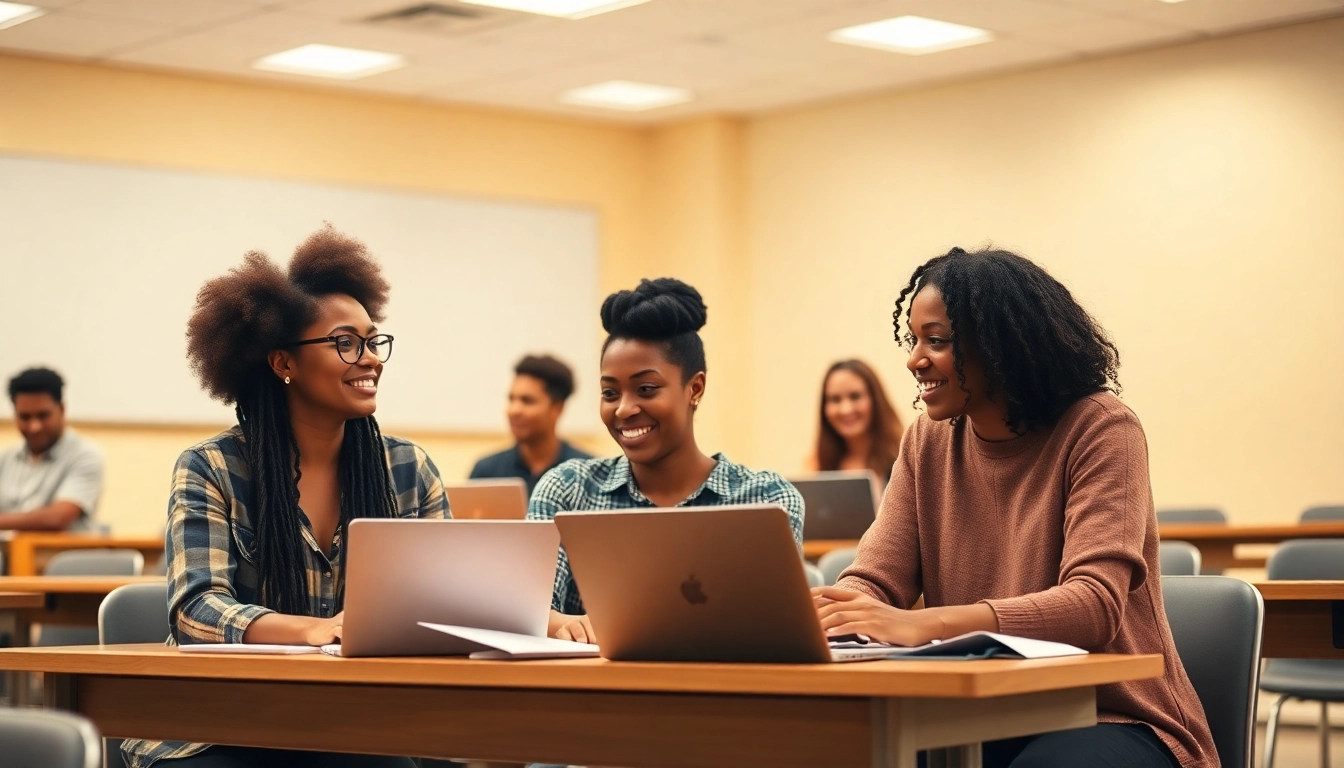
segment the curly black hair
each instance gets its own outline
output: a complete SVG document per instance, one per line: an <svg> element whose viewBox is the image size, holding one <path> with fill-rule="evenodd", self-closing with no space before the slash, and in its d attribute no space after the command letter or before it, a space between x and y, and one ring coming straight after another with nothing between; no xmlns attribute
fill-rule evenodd
<svg viewBox="0 0 1344 768"><path fill-rule="evenodd" d="M972 345L982 361L991 397L1000 394L1007 407L1006 424L1019 435L1034 426L1052 423L1071 405L1083 397L1103 391L1119 394L1119 352L1104 330L1061 283L1032 261L1006 250L985 249L969 253L958 247L919 266L898 297L893 315L896 341L910 348L915 342L910 323L910 306L905 302L927 285L939 290L950 320L954 366L962 389L966 388L963 368L967 345Z"/></svg>
<svg viewBox="0 0 1344 768"><path fill-rule="evenodd" d="M601 307L600 314L603 326L609 335L602 347L603 354L614 339L620 338L660 342L667 360L682 369L683 383L697 373L707 371L703 342L698 332L707 322L707 308L700 293L693 287L675 278L642 279L637 289L619 291L608 296Z"/></svg>
<svg viewBox="0 0 1344 768"><path fill-rule="evenodd" d="M306 615L309 605L298 491L300 455L290 419L285 390L269 366L267 354L297 339L304 328L316 319L321 297L342 294L356 299L375 321L381 321L390 287L363 244L327 226L299 245L286 273L261 252L248 252L240 266L206 283L199 292L187 329L188 361L205 389L213 398L233 404L243 436L244 453L252 479L253 498L248 502L258 541L257 565L262 603L282 613ZM340 532L356 517L396 517L396 502L391 487L383 437L373 416L347 421L339 462L341 492Z"/></svg>

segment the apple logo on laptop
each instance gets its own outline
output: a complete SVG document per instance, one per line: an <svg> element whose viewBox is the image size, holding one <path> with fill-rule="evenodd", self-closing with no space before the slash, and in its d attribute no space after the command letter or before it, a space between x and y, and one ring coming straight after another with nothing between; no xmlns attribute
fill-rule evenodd
<svg viewBox="0 0 1344 768"><path fill-rule="evenodd" d="M698 605L706 603L709 597L703 593L701 582L692 575L681 584L680 588L683 596L687 602L693 605Z"/></svg>

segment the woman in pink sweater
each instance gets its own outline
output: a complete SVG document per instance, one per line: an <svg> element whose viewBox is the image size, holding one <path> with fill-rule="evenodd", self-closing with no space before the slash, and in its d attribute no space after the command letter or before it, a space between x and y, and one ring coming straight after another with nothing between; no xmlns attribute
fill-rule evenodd
<svg viewBox="0 0 1344 768"><path fill-rule="evenodd" d="M1168 663L1161 678L1098 687L1098 726L985 744L984 766L1097 766L1213 768L1218 760L1203 708L1179 660L1164 612L1158 566L1158 537L1150 485L1146 440L1136 415L1117 398L1118 351L1098 325L1062 284L1027 259L999 249L969 253L956 248L918 268L896 302L897 339L909 349L908 363L926 411L906 432L878 518L859 544L856 560L835 586L813 590L822 624L829 634L862 633L881 641L913 646L979 629L1067 643L1100 653L1161 653ZM923 594L926 610L909 610Z"/></svg>

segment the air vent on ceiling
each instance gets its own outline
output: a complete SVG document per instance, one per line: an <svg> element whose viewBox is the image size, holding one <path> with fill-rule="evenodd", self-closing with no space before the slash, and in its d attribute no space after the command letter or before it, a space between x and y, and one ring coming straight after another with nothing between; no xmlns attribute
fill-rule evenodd
<svg viewBox="0 0 1344 768"><path fill-rule="evenodd" d="M431 2L415 4L379 13L361 20L362 22L384 28L444 35L462 35L506 25L524 18L525 14L473 5L450 2Z"/></svg>

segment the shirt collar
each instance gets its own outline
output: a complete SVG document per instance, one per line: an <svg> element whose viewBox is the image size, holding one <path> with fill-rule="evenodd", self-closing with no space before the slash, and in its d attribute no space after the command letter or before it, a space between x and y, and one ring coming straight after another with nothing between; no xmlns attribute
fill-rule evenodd
<svg viewBox="0 0 1344 768"><path fill-rule="evenodd" d="M716 464L705 482L685 499L682 504L698 498L707 488L722 499L730 497L731 491L731 470L734 465L720 452L712 457L716 460ZM608 478L601 484L600 489L607 493L614 493L625 487L630 495L638 500L647 500L637 487L628 458L623 455L618 457Z"/></svg>
<svg viewBox="0 0 1344 768"><path fill-rule="evenodd" d="M41 460L45 462L53 461L58 457L63 446L67 444L67 437L71 430L67 427L47 451L42 454ZM31 460L33 455L26 442L22 441L20 444L20 456L26 460Z"/></svg>

